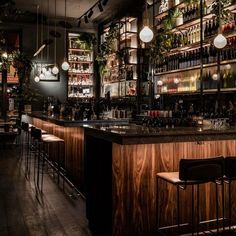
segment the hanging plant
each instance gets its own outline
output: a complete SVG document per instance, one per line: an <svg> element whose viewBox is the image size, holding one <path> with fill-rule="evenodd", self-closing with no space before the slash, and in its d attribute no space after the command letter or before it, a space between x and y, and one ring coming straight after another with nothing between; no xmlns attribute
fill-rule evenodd
<svg viewBox="0 0 236 236"><path fill-rule="evenodd" d="M225 9L225 7L231 4L230 0L216 0L211 4L210 9L210 13L214 14L216 17L218 23L221 20L222 23L224 23L232 19L232 13L229 9Z"/></svg>
<svg viewBox="0 0 236 236"><path fill-rule="evenodd" d="M79 44L83 44L84 49L89 50L91 50L94 44L95 46L96 42L96 38L95 35L90 33L84 32L82 33L80 33L78 37L77 43Z"/></svg>

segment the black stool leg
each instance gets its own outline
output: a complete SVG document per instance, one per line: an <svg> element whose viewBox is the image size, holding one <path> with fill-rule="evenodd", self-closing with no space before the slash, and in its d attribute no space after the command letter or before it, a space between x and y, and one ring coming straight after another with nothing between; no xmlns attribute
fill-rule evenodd
<svg viewBox="0 0 236 236"><path fill-rule="evenodd" d="M157 176L156 183L156 218L157 232L159 229L159 190L158 192L159 188L158 182L159 178Z"/></svg>
<svg viewBox="0 0 236 236"><path fill-rule="evenodd" d="M199 190L200 186L201 185L197 184L197 235L199 235L199 229L200 215L200 191Z"/></svg>
<svg viewBox="0 0 236 236"><path fill-rule="evenodd" d="M180 210L179 207L180 209L179 194L180 187L178 184L177 187L177 235L180 235Z"/></svg>
<svg viewBox="0 0 236 236"><path fill-rule="evenodd" d="M219 235L219 213L218 206L219 208L218 199L218 185L219 184L215 183L215 192L216 202L215 200L216 204L216 216L217 230L217 235Z"/></svg>
<svg viewBox="0 0 236 236"><path fill-rule="evenodd" d="M194 235L194 185L191 186L192 190L192 196L191 203L192 207L191 211L192 215L191 214L192 226L192 236Z"/></svg>
<svg viewBox="0 0 236 236"><path fill-rule="evenodd" d="M232 215L231 206L232 208L231 201L231 180L229 180L228 187L228 196L229 200L228 201L229 215L229 229L231 232L232 218L231 219Z"/></svg>
<svg viewBox="0 0 236 236"><path fill-rule="evenodd" d="M223 231L225 231L225 204L224 189L224 185L223 180L221 180L221 184L222 190L221 188L222 192L222 211L223 225Z"/></svg>

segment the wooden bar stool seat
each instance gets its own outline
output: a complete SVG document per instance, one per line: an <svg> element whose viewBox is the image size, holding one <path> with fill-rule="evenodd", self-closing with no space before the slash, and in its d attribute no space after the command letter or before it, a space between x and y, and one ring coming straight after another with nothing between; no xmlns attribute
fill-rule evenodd
<svg viewBox="0 0 236 236"><path fill-rule="evenodd" d="M219 230L218 198L218 194L217 185L223 183L224 165L224 159L221 155L221 157L208 158L204 159L181 159L179 163L179 172L163 172L157 173L157 200L156 204L157 206L157 229L159 232L163 229L177 228L177 232L173 235L180 235L180 202L180 189L185 190L188 185L192 186L192 202L191 206L185 206L187 207L191 207L192 218L191 221L191 230L193 236L195 231L199 232L199 203L199 185L205 183L212 182L216 183L216 212L217 230L217 234ZM169 183L176 187L177 192L176 209L177 213L175 226L170 226L160 227L159 224L160 219L159 212L159 194L160 190L158 181L161 180ZM195 184L197 187L197 214L195 215L194 198L194 188ZM196 216L197 221L196 230L194 220ZM223 186L222 188L222 194L223 192Z"/></svg>

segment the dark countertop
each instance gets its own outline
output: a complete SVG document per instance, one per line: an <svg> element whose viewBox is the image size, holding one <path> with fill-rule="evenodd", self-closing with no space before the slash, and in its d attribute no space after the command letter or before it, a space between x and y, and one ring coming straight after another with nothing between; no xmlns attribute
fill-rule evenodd
<svg viewBox="0 0 236 236"><path fill-rule="evenodd" d="M129 119L116 119L98 120L77 120L61 119L58 117L49 116L45 114L42 113L44 112L34 112L30 113L27 113L28 116L41 119L45 121L51 122L57 125L58 125L66 127L79 127L85 125L104 124L104 125L111 124L127 124L129 123Z"/></svg>
<svg viewBox="0 0 236 236"><path fill-rule="evenodd" d="M236 127L231 127L225 130L205 130L201 127L187 127L165 128L156 128L141 126L139 125L129 124L127 125L95 125L85 126L86 134L112 142L120 144L148 144L157 143L180 142L197 142L217 140L227 140L236 139Z"/></svg>

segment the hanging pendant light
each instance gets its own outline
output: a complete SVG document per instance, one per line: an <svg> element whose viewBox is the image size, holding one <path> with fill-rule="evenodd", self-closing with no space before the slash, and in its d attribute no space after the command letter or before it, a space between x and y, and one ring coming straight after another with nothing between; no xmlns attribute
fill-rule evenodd
<svg viewBox="0 0 236 236"><path fill-rule="evenodd" d="M69 68L69 63L67 62L66 55L66 26L64 29L64 45L65 49L64 56L64 61L61 66L61 68L65 71L67 71ZM66 0L65 1L65 11L64 20L66 23L66 9L67 3L66 5Z"/></svg>
<svg viewBox="0 0 236 236"><path fill-rule="evenodd" d="M59 70L56 64L56 54L57 46L56 48L57 44L56 46L57 41L56 38L58 37L54 37L54 67L52 68L52 72L55 76L56 75L59 73ZM56 35L56 4L57 4L56 0L55 1L55 5L54 7L55 11L54 18L55 16L54 27L54 32Z"/></svg>
<svg viewBox="0 0 236 236"><path fill-rule="evenodd" d="M39 33L39 29L38 25L39 25L38 19L39 11L39 5L36 6L37 12L37 17L36 21L37 19L36 34L36 50L38 49ZM35 69L34 67L35 71L34 69L35 75L34 80L37 84L40 80L40 79L38 75L38 67L36 62L35 65ZM37 50L36 52L33 56L38 58L38 56L39 52Z"/></svg>
<svg viewBox="0 0 236 236"><path fill-rule="evenodd" d="M145 43L147 43L151 42L154 36L153 31L150 29L149 24L148 12L147 7L147 3L145 0L145 13L143 21L144 21L144 25L142 29L139 34L140 39Z"/></svg>
<svg viewBox="0 0 236 236"><path fill-rule="evenodd" d="M218 7L219 22L218 35L214 38L213 43L216 48L220 49L224 48L227 44L227 40L225 36L222 34L221 19L220 13L221 15L221 3L222 2L218 1L219 6Z"/></svg>

